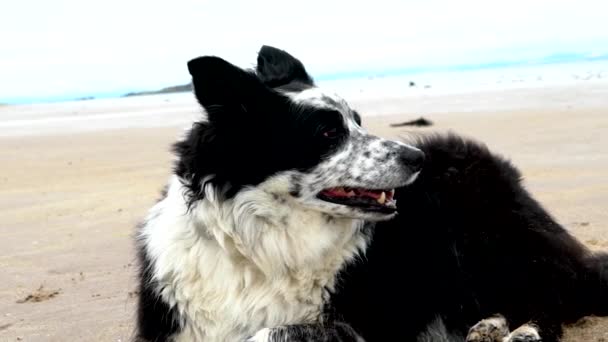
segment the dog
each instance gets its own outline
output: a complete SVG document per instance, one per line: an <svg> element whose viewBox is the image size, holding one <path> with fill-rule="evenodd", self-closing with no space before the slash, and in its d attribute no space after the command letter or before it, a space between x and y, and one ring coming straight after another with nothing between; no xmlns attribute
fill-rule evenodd
<svg viewBox="0 0 608 342"><path fill-rule="evenodd" d="M138 228L136 242L140 267L136 341L509 341L557 341L561 333L560 324L587 314L606 314L606 256L591 254L551 218L520 184L520 174L513 166L478 143L453 135L428 137L410 144L382 139L366 132L361 126L361 116L340 97L319 89L300 61L286 52L266 45L259 51L256 70L243 70L218 57L206 56L188 61L195 96L203 109L200 120L174 145L175 169L160 200Z"/></svg>
<svg viewBox="0 0 608 342"><path fill-rule="evenodd" d="M151 210L138 232L137 242L141 267L139 304L138 339L144 341L243 341L265 327L319 323L341 268L361 255L370 241L370 222L392 219L397 213L393 190L414 182L425 156L418 148L371 135L361 128L359 115L341 98L316 87L300 62L278 49L265 47L260 50L256 72L241 69L218 57L206 56L188 62L196 97L206 113L173 148L177 158L165 195Z"/></svg>

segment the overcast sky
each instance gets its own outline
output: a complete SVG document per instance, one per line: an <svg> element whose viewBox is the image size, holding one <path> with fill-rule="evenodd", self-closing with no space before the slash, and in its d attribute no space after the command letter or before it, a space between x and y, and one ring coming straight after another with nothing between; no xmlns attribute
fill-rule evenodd
<svg viewBox="0 0 608 342"><path fill-rule="evenodd" d="M252 66L258 49L263 43L282 48L300 58L314 76L371 70L376 71L404 68L469 64L511 60L533 59L557 53L608 53L608 0L551 1L539 0L449 0L353 1L308 0L292 1L112 0L94 1L72 0L19 0L5 2L0 9L0 102L105 94L158 88L190 81L185 62L199 55L215 54L244 67Z"/></svg>

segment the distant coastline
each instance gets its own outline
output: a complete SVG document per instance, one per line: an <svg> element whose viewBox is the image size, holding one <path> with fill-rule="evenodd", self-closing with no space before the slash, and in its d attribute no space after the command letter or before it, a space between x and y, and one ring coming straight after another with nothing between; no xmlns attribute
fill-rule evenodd
<svg viewBox="0 0 608 342"><path fill-rule="evenodd" d="M193 84L190 83L186 84L174 86L163 88L159 90L153 91L130 92L129 93L122 95L122 97L126 97L139 96L147 95L166 94L170 93L189 92L193 90L192 85Z"/></svg>
<svg viewBox="0 0 608 342"><path fill-rule="evenodd" d="M434 87L440 82L455 80L454 75L474 72L478 74L482 72L496 71L495 74L522 69L554 67L572 69L572 75L573 79L583 80L591 78L601 78L606 79L608 60L608 52L591 54L556 54L537 59L526 60L502 61L486 63L397 68L373 69L363 69L346 72L322 73L314 76L315 80L319 82L343 82L397 78L406 76L419 87L412 86L409 82L398 86L410 88L423 88L426 84ZM39 98L28 96L12 98L0 98L0 102L6 104L21 104L52 103L70 101L84 101L102 99L191 92L193 88L190 82L185 84L166 87L158 90L134 91L128 89L89 94L53 96ZM585 67L589 62L597 68L597 63L601 64L600 70L596 70ZM546 79L545 75L540 74L534 75L535 79ZM508 81L501 78L498 83ZM432 73L433 79L426 80ZM571 66L579 66L575 71ZM488 79L486 83L495 83Z"/></svg>
<svg viewBox="0 0 608 342"><path fill-rule="evenodd" d="M318 81L347 80L351 79L366 78L370 79L408 75L414 77L417 75L432 72L460 72L518 67L527 66L537 66L602 61L608 61L608 53L597 54L560 53L548 56L536 60L518 61L503 61L487 63L473 64L465 64L449 66L442 66L424 67L378 70L362 70L351 72L328 73L314 77ZM187 84L166 87L159 90L151 91L146 91L130 92L120 97L126 97L163 94L189 92L193 90L191 82ZM415 86L416 82L412 82L408 85L411 87Z"/></svg>

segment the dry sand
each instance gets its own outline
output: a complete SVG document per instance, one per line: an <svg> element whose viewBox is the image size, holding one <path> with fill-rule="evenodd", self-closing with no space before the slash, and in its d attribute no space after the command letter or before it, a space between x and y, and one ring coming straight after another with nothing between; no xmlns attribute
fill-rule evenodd
<svg viewBox="0 0 608 342"><path fill-rule="evenodd" d="M169 146L181 130L173 121L165 127L138 126L131 128L110 127L97 130L58 132L39 132L35 134L0 134L0 269L0 341L128 341L131 334L134 311L135 269L132 237L135 225L155 201L170 172ZM548 110L536 107L497 111L408 112L404 105L403 114L363 118L372 132L388 137L409 136L423 132L451 130L484 141L493 150L511 159L522 169L526 184L536 198L567 228L590 247L597 250L608 250L608 118L608 102L588 106L584 101ZM608 319L590 319L569 330L566 341L608 341ZM427 128L390 128L388 124L416 118L422 114L436 124ZM187 112L197 111L192 103ZM116 111L111 105L105 111ZM61 113L61 105L53 109Z"/></svg>

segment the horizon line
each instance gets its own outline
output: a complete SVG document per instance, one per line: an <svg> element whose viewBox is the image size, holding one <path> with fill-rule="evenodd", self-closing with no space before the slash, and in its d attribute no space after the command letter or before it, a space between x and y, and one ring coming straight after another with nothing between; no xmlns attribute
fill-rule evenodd
<svg viewBox="0 0 608 342"><path fill-rule="evenodd" d="M380 69L365 69L332 73L324 73L312 77L316 81L327 81L357 79L372 77L383 77L400 76L421 74L431 72L454 72L504 68L525 66L559 64L563 63L584 62L588 62L608 60L608 52L599 54L583 53L562 53L554 54L541 58L529 60L498 61L492 62L429 66ZM108 99L125 97L126 94L135 92L135 93L151 91L153 92L162 89L172 87L178 85L174 84L158 89L127 90L117 91L119 90L101 92L90 94L63 95L44 97L15 97L7 99L0 99L0 105L23 105L32 104L55 103L96 99ZM191 82L185 82L179 85L189 84Z"/></svg>

